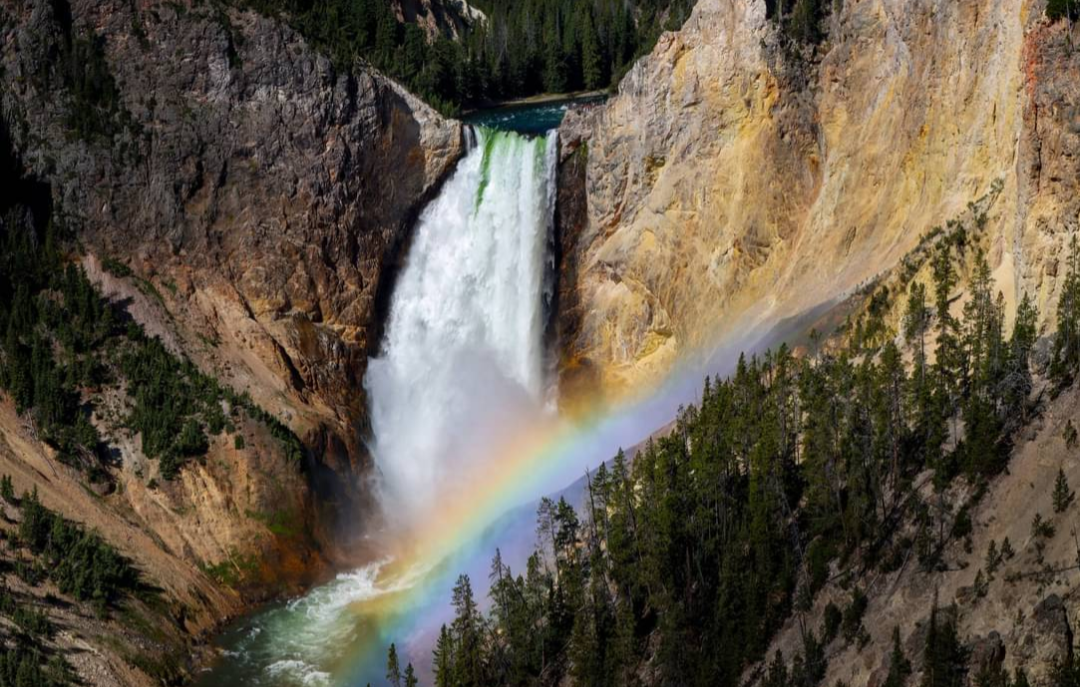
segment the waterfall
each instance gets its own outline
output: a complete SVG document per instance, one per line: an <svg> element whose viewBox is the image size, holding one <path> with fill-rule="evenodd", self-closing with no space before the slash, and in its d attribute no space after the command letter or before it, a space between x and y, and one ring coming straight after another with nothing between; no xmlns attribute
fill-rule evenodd
<svg viewBox="0 0 1080 687"><path fill-rule="evenodd" d="M365 381L373 433L372 448L379 474L378 492L389 524L395 527L415 525L449 496L462 493L492 458L487 448L518 424L543 411L547 389L543 346L545 317L551 298L553 223L557 150L555 133L531 139L514 133L480 129L470 136L470 149L419 221L406 263L396 285L381 354L371 360Z"/></svg>

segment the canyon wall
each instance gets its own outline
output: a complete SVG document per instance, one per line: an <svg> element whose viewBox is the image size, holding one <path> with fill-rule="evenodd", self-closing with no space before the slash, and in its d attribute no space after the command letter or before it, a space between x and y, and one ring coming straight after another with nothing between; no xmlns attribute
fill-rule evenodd
<svg viewBox="0 0 1080 687"><path fill-rule="evenodd" d="M1078 223L1080 172L1080 56L1068 50L1067 26L1045 21L1041 4L1008 0L963 5L939 0L862 0L837 3L826 21L827 36L819 46L794 45L784 37L762 0L701 0L682 30L662 36L651 54L638 62L603 108L571 112L561 128L564 161L574 152L587 157L585 173L563 174L563 184L582 183L583 189L562 193L582 201L559 209L564 251L576 266L569 289L578 305L562 325L564 381L586 378L608 390L633 388L659 378L679 358L709 351L734 333L759 332L825 308L896 263L934 226L944 224L1001 183L983 237L999 286L1011 302L1021 290L1036 296L1043 318L1052 317L1064 250Z"/></svg>
<svg viewBox="0 0 1080 687"><path fill-rule="evenodd" d="M384 77L361 66L345 74L279 21L217 3L108 0L35 0L0 4L0 144L12 147L17 176L33 180L47 198L5 198L4 205L24 202L80 249L82 266L99 289L167 348L258 405L302 438L307 454L298 466L264 423L251 420L212 439L208 453L168 482L123 425L124 400L83 391L114 457L108 493L90 493L79 472L62 464L8 400L0 404L0 472L12 476L17 493L38 486L44 505L98 530L166 594L164 633L197 635L261 598L306 584L352 553L343 532L360 534L369 459L363 441L368 420L362 382L368 357L376 352L397 266L403 258L414 219L462 153L462 130ZM141 684L153 671L131 667L154 651L142 646L130 657L114 650L140 639L121 623L99 628L57 619L75 646L94 646L79 674L93 684Z"/></svg>
<svg viewBox="0 0 1080 687"><path fill-rule="evenodd" d="M393 83L373 73L342 74L281 23L250 13L204 4L44 1L6 4L3 34L3 113L17 153L30 174L52 184L56 209L89 252L104 260L119 261L150 282L180 330L176 345L238 390L244 390L302 435L323 431L353 459L363 454L357 430L366 410L361 385L366 360L379 342L381 317L396 265L413 217L462 151L460 124L445 120Z"/></svg>

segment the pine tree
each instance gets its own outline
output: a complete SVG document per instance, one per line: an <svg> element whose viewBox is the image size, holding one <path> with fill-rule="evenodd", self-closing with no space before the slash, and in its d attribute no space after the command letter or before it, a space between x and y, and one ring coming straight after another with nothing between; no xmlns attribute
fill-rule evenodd
<svg viewBox="0 0 1080 687"><path fill-rule="evenodd" d="M894 627L892 638L893 647L890 655L889 670L885 681L882 687L904 687L912 671L912 667L910 662L904 653L900 641L900 634L899 627Z"/></svg>
<svg viewBox="0 0 1080 687"><path fill-rule="evenodd" d="M581 38L581 59L583 84L586 89L593 90L601 87L605 81L603 71L604 60L600 52L600 46L593 20L592 12L587 4L582 9L582 19L580 24Z"/></svg>
<svg viewBox="0 0 1080 687"><path fill-rule="evenodd" d="M1050 376L1059 386L1063 386L1072 380L1080 361L1080 248L1075 235L1071 240L1067 265L1067 270L1062 287L1058 305L1057 320L1057 330L1054 341L1053 354L1050 366Z"/></svg>
<svg viewBox="0 0 1080 687"><path fill-rule="evenodd" d="M924 652L922 687L963 687L966 673L966 653L957 636L955 621L951 619L941 620L938 607L935 602L930 617Z"/></svg>
<svg viewBox="0 0 1080 687"><path fill-rule="evenodd" d="M963 414L967 437L964 446L964 462L969 476L989 476L997 473L1003 466L1008 457L1008 445L1001 438L1003 428L999 409L1002 398L1002 383L1007 366L1006 348L1003 335L1004 309L1003 299L994 300L992 293L992 278L988 264L981 250L976 258L974 273L970 289L971 296L964 309L961 371L967 378L961 382L959 394L964 400Z"/></svg>
<svg viewBox="0 0 1080 687"><path fill-rule="evenodd" d="M407 665L404 675L404 687L418 687L419 682L412 664L410 661Z"/></svg>
<svg viewBox="0 0 1080 687"><path fill-rule="evenodd" d="M952 476L953 465L949 461L941 460L940 450L947 436L947 419L956 417L953 410L957 407L961 392L967 385L966 359L959 338L959 324L950 311L952 290L958 281L953 267L949 243L939 246L932 263L933 270L936 347L933 423L930 428L928 445L931 449L928 454L938 458L935 465L935 485L940 489Z"/></svg>
<svg viewBox="0 0 1080 687"><path fill-rule="evenodd" d="M1063 513L1071 504L1075 497L1075 493L1071 490L1063 468L1059 467L1053 492L1053 506L1055 513Z"/></svg>
<svg viewBox="0 0 1080 687"><path fill-rule="evenodd" d="M935 366L938 372L939 383L950 396L954 396L963 380L963 360L958 333L959 324L950 311L952 291L957 282L956 272L953 266L949 247L946 243L936 251L932 263L932 274L934 290L934 305L936 341L937 348Z"/></svg>
<svg viewBox="0 0 1080 687"><path fill-rule="evenodd" d="M1004 409L1008 431L1026 423L1028 419L1028 399L1033 387L1032 375L1030 368L1030 357L1037 338L1037 329L1038 313L1029 296L1025 293L1017 309L1014 327L1009 343L1007 365L1004 377L1001 383Z"/></svg>
<svg viewBox="0 0 1080 687"><path fill-rule="evenodd" d="M388 653L386 677L391 687L402 687L401 682L402 677L400 669L398 657L395 644L391 643Z"/></svg>
<svg viewBox="0 0 1080 687"><path fill-rule="evenodd" d="M454 682L460 687L483 687L485 683L482 637L482 619L474 598L470 580L467 575L460 575L453 591L453 605L457 614L452 626L455 651L454 662Z"/></svg>
<svg viewBox="0 0 1080 687"><path fill-rule="evenodd" d="M988 545L985 564L987 572L990 576L992 578L1001 562L1002 557L997 548L997 543L992 539Z"/></svg>
<svg viewBox="0 0 1080 687"><path fill-rule="evenodd" d="M454 683L455 668L454 663L454 656L455 652L451 635L446 625L442 625L439 636L433 651L433 667L435 683L435 687L452 687Z"/></svg>
<svg viewBox="0 0 1080 687"><path fill-rule="evenodd" d="M788 672L783 657L782 653L778 650L775 654L764 679L761 682L762 687L789 687Z"/></svg>
<svg viewBox="0 0 1080 687"><path fill-rule="evenodd" d="M944 437L944 423L929 371L926 352L925 339L930 323L930 311L927 305L925 285L915 282L911 287L908 301L904 327L905 337L909 344L916 344L914 366L910 381L910 404L914 411L914 434L921 445L924 465L931 466L937 463Z"/></svg>

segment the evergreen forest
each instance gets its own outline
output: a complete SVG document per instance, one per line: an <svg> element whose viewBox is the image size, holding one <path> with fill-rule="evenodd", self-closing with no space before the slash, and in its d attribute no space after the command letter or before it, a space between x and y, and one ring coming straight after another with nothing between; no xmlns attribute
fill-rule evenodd
<svg viewBox="0 0 1080 687"><path fill-rule="evenodd" d="M635 59L649 51L662 31L677 29L690 14L692 0L478 0L474 5L487 19L466 19L460 36L427 36L418 24L398 21L390 0L242 0L262 12L283 16L315 45L329 54L338 66L348 70L357 58L378 68L445 113L454 114L468 107L539 94L605 89L617 83Z"/></svg>
<svg viewBox="0 0 1080 687"><path fill-rule="evenodd" d="M1026 296L1019 304L1014 326L1005 332L1005 302L993 290L989 267L961 223L932 233L920 248L922 265L908 265L903 293L870 288L865 309L828 342L815 336L805 353L797 356L785 345L758 356L741 357L730 378L705 378L699 403L683 408L671 433L647 443L631 460L622 451L590 475L583 514L564 501L542 500L537 517L537 548L524 570L511 570L497 553L490 569L490 613L481 613L468 576L460 576L451 600L457 617L442 630L432 659L436 687L561 684L568 675L574 684L616 687L641 683L709 687L744 684L744 671L754 664L764 666L757 680L768 687L819 685L826 671L825 645L834 640L858 644L870 641L861 620L868 601L857 585L862 572L890 572L912 563L928 574L943 568L946 545L971 537L973 510L993 477L1006 469L1018 431L1038 410L1033 391L1037 381L1054 392L1072 384L1080 367L1080 249L1073 243L1048 361L1036 367L1037 311ZM956 607L934 605L921 656L908 656L895 633L887 685L907 685L914 661L921 658L925 686L973 684L1013 687L1028 684L1025 672L967 675L966 651L956 632ZM838 570L848 574L850 599L842 608L831 603L821 619L807 615L815 595ZM772 637L793 613L801 619L802 649L795 655L765 655ZM1079 685L1080 663L1070 660L1055 666L1055 686ZM963 263L969 265L970 296L959 315L951 308ZM1054 492L1055 513L1065 511L1075 495L1060 472ZM1014 555L1009 540L987 553L988 576ZM900 331L890 329L883 318L892 297L903 314ZM1054 533L1049 517L1032 524L1034 539Z"/></svg>

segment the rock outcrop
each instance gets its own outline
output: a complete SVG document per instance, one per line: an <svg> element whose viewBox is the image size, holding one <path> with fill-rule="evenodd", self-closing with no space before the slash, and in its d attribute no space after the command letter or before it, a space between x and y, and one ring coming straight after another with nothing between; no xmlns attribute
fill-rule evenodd
<svg viewBox="0 0 1080 687"><path fill-rule="evenodd" d="M227 433L213 436L205 458L189 463L174 481L166 483L123 423L125 400L93 397L94 419L113 452L109 494L90 494L80 473L64 466L8 401L0 402L0 473L11 475L19 492L37 485L46 506L98 530L164 592L161 629L183 656L191 653L190 640L244 609L250 602L311 581L350 552L337 524L359 533L356 517L364 496L366 402L362 383L366 362L379 346L383 316L414 218L462 153L461 129L382 76L360 67L343 74L279 21L216 3L32 0L0 4L0 146L13 148L18 177L35 180L46 198L7 198L53 218L83 250L82 265L93 283L152 335L292 429L308 447L305 466L289 458L268 423L249 417ZM81 624L78 618L60 620L64 640L86 651L77 667L83 679L96 684L144 684L155 671L131 666L153 653L144 646L125 656L124 623Z"/></svg>
<svg viewBox="0 0 1080 687"><path fill-rule="evenodd" d="M442 37L457 39L461 38L471 24L485 21L485 16L481 10L471 6L464 0L451 0L447 2L440 0L393 0L391 8L398 20L404 23L415 24L422 28L428 38L432 40Z"/></svg>
<svg viewBox="0 0 1080 687"><path fill-rule="evenodd" d="M637 63L604 108L569 115L561 128L565 155L585 143L588 157L584 191L587 219L576 232L574 285L583 315L563 347L568 370L593 369L607 389L632 387L657 378L679 357L701 351L735 332L759 331L828 305L897 262L932 226L945 224L999 182L1003 185L983 237L999 285L1011 301L1020 290L1036 296L1044 317L1054 311L1061 254L1078 221L1078 56L1069 50L1066 24L1047 24L1040 5L1011 0L966 5L930 0L863 0L836 4L824 43L816 48L792 46L782 37L763 0L701 0L680 32L663 34L651 54Z"/></svg>
<svg viewBox="0 0 1080 687"><path fill-rule="evenodd" d="M1065 440L1065 428L1075 421L1080 393L1075 386L1046 404L1042 417L1030 426L1031 436L1018 445L1006 472L988 485L985 496L971 507L972 531L968 538L954 537L944 549L945 564L928 571L919 563L915 543L905 549L906 557L897 570L864 569L845 580L844 571L860 570L859 566L834 565L835 576L819 593L805 615L794 614L774 639L767 653L770 659L778 651L789 658L802 650L805 628L819 628L829 602L842 609L850 603L853 584L864 591L868 600L862 623L869 639L866 643L839 638L826 643L827 670L820 684L883 684L888 671L894 627L899 629L902 649L915 669L907 684L919 684L926 645L926 622L936 602L941 612L955 615L959 638L968 652L968 684L975 684L980 670L1005 669L1011 676L1018 667L1024 669L1032 685L1050 685L1053 665L1066 661L1074 649L1073 622L1080 607L1080 596L1075 592L1080 579L1074 530L1078 505L1071 504L1059 513L1053 508L1053 485L1060 465L1072 485L1080 481L1080 466L1074 458L1076 449ZM1042 539L1032 535L1032 522L1037 514L1055 524L1053 534ZM992 572L987 561L991 545L1001 550L1007 540L1014 553L1001 556ZM922 476L925 497L932 493L928 472ZM912 530L897 529L914 542Z"/></svg>
<svg viewBox="0 0 1080 687"><path fill-rule="evenodd" d="M5 5L2 34L3 114L26 171L53 184L55 204L89 252L105 260L121 261L153 284L178 327L190 355L282 418L302 436L325 427L353 460L362 453L358 438L365 405L361 382L367 357L378 346L380 317L413 217L461 153L461 125L444 119L387 79L363 70L343 75L282 23L254 14L198 3L144 3L45 0Z"/></svg>

